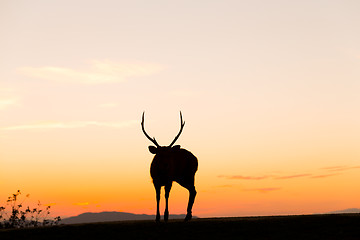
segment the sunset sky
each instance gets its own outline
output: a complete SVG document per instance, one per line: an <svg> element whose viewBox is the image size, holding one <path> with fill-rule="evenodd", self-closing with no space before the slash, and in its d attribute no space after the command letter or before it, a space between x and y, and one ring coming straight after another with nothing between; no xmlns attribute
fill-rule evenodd
<svg viewBox="0 0 360 240"><path fill-rule="evenodd" d="M220 0L146 1L32 0L0 0L0 203L5 203L8 196L20 189L25 194L30 193L29 203L39 201L52 207L53 215L70 216L86 212L115 211L156 214L155 192L148 172L153 155L147 150L151 143L141 132L141 113L145 111L145 127L150 136L155 136L160 145L169 145L180 129L179 110L187 124L177 142L198 157L199 167L196 177L197 196L192 213L198 217L320 213L349 208L360 208L360 1L348 0L289 1L285 0ZM188 192L175 183L169 198L170 213L181 214L186 212ZM165 207L162 197L161 213Z"/></svg>

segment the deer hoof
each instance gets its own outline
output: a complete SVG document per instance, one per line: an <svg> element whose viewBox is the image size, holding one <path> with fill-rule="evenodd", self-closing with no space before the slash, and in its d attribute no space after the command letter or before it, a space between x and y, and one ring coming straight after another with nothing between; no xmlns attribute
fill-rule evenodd
<svg viewBox="0 0 360 240"><path fill-rule="evenodd" d="M192 219L192 215L188 213L185 218L184 221L190 221Z"/></svg>

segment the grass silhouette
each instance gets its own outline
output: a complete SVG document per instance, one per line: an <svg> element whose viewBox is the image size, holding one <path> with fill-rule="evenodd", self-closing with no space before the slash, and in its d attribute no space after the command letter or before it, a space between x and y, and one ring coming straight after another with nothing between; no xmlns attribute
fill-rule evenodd
<svg viewBox="0 0 360 240"><path fill-rule="evenodd" d="M7 200L5 205L0 207L0 229L3 228L7 229L16 228L22 228L57 225L62 219L58 216L53 219L49 219L50 210L51 206L46 206L44 209L42 205L39 200L35 208L25 207L24 205L25 199L30 197L28 193L25 198L20 201L19 196L21 195L21 191L19 190L10 196Z"/></svg>

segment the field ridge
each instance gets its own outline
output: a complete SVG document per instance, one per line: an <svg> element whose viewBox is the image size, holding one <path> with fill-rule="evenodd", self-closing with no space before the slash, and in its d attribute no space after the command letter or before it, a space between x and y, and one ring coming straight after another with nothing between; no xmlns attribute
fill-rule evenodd
<svg viewBox="0 0 360 240"><path fill-rule="evenodd" d="M92 239L96 238L119 239L208 239L304 239L310 240L321 239L331 240L334 239L351 240L360 239L360 214L326 214L322 215L306 215L284 216L248 217L208 218L200 218L187 222L180 220L171 220L167 223L163 222L157 223L151 220L141 221L132 221L110 222L66 225L39 228L25 229L0 230L0 239L49 239L53 240L58 239Z"/></svg>

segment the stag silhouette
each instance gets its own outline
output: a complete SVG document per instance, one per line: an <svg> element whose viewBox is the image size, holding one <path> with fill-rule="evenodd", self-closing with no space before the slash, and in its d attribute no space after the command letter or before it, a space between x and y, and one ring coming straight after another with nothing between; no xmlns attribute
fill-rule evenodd
<svg viewBox="0 0 360 240"><path fill-rule="evenodd" d="M180 148L180 145L173 146L179 137L185 124L183 121L181 111L180 114L180 118L181 126L178 134L169 146L160 146L155 139L150 137L146 132L144 126L144 116L145 112L143 112L141 126L142 126L142 130L145 135L155 146L148 146L150 152L155 155L151 164L150 172L156 192L157 210L156 217L156 221L160 222L160 213L159 209L160 201L160 195L161 187L165 186L165 195L166 205L164 215L164 220L168 221L169 214L168 205L168 200L173 181L176 182L189 191L189 198L185 220L186 222L192 218L192 209L197 191L196 193L194 184L195 176L198 166L198 160L190 151Z"/></svg>

